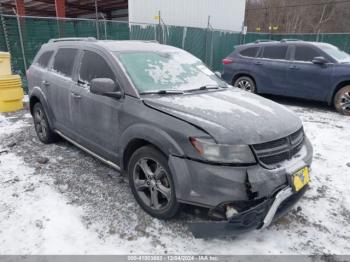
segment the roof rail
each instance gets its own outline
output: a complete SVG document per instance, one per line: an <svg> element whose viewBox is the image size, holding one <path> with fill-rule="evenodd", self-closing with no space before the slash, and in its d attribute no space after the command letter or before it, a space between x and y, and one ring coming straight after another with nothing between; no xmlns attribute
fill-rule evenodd
<svg viewBox="0 0 350 262"><path fill-rule="evenodd" d="M256 44L266 42L277 42L275 40L265 39L260 39L255 41Z"/></svg>
<svg viewBox="0 0 350 262"><path fill-rule="evenodd" d="M303 41L299 39L282 39L279 41L283 42L296 41Z"/></svg>
<svg viewBox="0 0 350 262"><path fill-rule="evenodd" d="M97 41L95 37L78 37L76 38L65 38L51 39L50 38L49 43L57 42L72 41L90 41L92 42Z"/></svg>

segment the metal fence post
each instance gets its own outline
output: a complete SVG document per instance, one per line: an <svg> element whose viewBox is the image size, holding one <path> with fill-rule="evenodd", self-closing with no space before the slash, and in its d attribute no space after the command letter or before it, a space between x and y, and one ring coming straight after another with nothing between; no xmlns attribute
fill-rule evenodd
<svg viewBox="0 0 350 262"><path fill-rule="evenodd" d="M99 32L99 24L98 20L99 22L98 15L98 6L97 1L99 0L95 0L95 11L96 19L95 17L96 23L96 29L97 39L101 38L98 36L100 35Z"/></svg>
<svg viewBox="0 0 350 262"><path fill-rule="evenodd" d="M154 37L155 39L153 40L157 41L158 37L157 39L157 25L152 25L154 30Z"/></svg>
<svg viewBox="0 0 350 262"><path fill-rule="evenodd" d="M209 65L212 70L213 67L213 63L214 47L214 36L213 36L214 34L213 33L214 31L212 27L210 29L211 38L210 43L211 41L210 46L210 56Z"/></svg>
<svg viewBox="0 0 350 262"><path fill-rule="evenodd" d="M209 32L210 20L210 16L209 14L208 19L206 31L205 40L205 61L208 65L208 42L209 38L208 36Z"/></svg>
<svg viewBox="0 0 350 262"><path fill-rule="evenodd" d="M20 42L21 47L22 55L24 66L25 71L24 74L26 73L27 69L27 64L26 59L24 46L22 33L21 22L19 17L16 11L14 9L14 11L16 15L18 27Z"/></svg>
<svg viewBox="0 0 350 262"><path fill-rule="evenodd" d="M104 16L102 12L101 15L103 19L104 25L104 27L105 38L107 41L107 21Z"/></svg>

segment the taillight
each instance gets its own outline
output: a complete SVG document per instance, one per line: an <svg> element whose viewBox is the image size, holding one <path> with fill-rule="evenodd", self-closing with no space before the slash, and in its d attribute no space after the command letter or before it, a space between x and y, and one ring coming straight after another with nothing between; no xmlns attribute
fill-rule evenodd
<svg viewBox="0 0 350 262"><path fill-rule="evenodd" d="M222 60L222 63L225 65L232 64L233 62L233 60L228 58L226 58Z"/></svg>

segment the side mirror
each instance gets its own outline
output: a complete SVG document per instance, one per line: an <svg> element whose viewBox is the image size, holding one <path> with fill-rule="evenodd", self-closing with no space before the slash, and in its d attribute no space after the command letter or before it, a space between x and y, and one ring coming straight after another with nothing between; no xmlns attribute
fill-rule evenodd
<svg viewBox="0 0 350 262"><path fill-rule="evenodd" d="M322 57L315 57L312 61L313 64L322 65L327 64L329 62L326 58Z"/></svg>
<svg viewBox="0 0 350 262"><path fill-rule="evenodd" d="M218 71L215 71L215 75L221 79L222 78L222 74Z"/></svg>
<svg viewBox="0 0 350 262"><path fill-rule="evenodd" d="M99 95L111 97L118 99L120 99L122 96L122 92L119 91L118 88L117 84L111 79L107 78L96 78L91 81L90 90L90 92L94 94Z"/></svg>

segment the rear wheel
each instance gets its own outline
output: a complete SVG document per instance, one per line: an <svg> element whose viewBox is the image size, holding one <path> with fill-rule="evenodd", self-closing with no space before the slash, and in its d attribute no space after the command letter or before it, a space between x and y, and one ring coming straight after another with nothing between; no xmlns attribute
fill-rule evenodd
<svg viewBox="0 0 350 262"><path fill-rule="evenodd" d="M256 87L254 82L252 78L245 76L241 76L243 77L239 77L234 83L234 86L239 88L245 91L253 93L256 93Z"/></svg>
<svg viewBox="0 0 350 262"><path fill-rule="evenodd" d="M342 88L336 93L334 100L334 103L336 110L340 113L344 115L350 116L350 86L346 86Z"/></svg>
<svg viewBox="0 0 350 262"><path fill-rule="evenodd" d="M34 105L33 110L33 117L35 129L38 137L41 142L45 144L49 144L55 142L57 139L57 135L54 133L49 124L47 116L40 102L39 102Z"/></svg>
<svg viewBox="0 0 350 262"><path fill-rule="evenodd" d="M143 209L152 216L161 219L169 219L175 216L179 209L179 204L176 199L174 184L167 161L166 157L160 152L152 146L146 146L137 150L132 156L129 162L128 169L129 183L136 200Z"/></svg>

